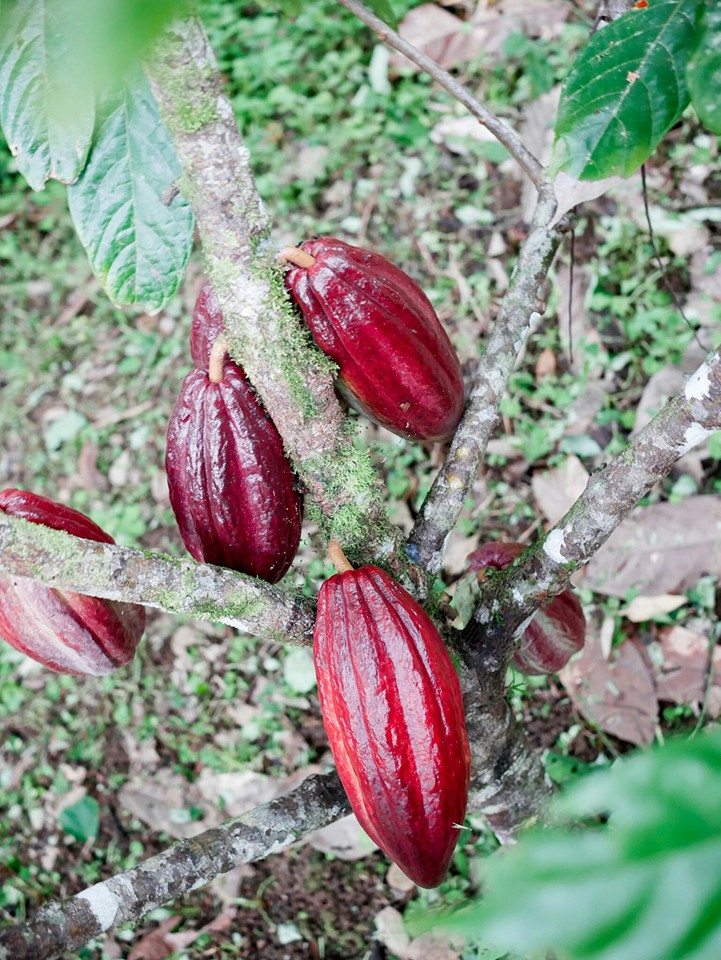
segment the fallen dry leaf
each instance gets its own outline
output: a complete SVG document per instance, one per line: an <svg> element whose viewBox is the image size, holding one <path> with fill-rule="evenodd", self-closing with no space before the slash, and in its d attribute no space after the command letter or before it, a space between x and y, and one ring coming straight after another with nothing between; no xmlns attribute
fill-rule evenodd
<svg viewBox="0 0 721 960"><path fill-rule="evenodd" d="M646 622L656 616L666 614L678 609L689 602L687 596L672 594L661 594L652 596L637 596L625 607L618 612L631 622L638 623Z"/></svg>
<svg viewBox="0 0 721 960"><path fill-rule="evenodd" d="M556 524L584 491L589 478L589 474L582 462L576 456L570 455L560 467L541 472L535 472L532 478L532 491L538 507L546 517L550 524Z"/></svg>
<svg viewBox="0 0 721 960"><path fill-rule="evenodd" d="M168 945L166 937L181 919L179 915L174 915L167 918L154 930L147 934L132 947L127 960L166 960L176 949Z"/></svg>
<svg viewBox="0 0 721 960"><path fill-rule="evenodd" d="M486 38L484 34L471 29L458 17L432 3L426 3L414 8L408 12L399 25L400 35L446 69L474 58L483 51ZM397 70L401 66L419 69L401 54L395 53L390 58L389 68Z"/></svg>
<svg viewBox="0 0 721 960"><path fill-rule="evenodd" d="M598 637L590 635L580 656L572 659L559 676L575 707L584 717L605 731L623 740L641 746L647 746L654 741L658 705L654 681L650 665L641 645L632 640L627 640L612 650L610 662L604 658Z"/></svg>
<svg viewBox="0 0 721 960"><path fill-rule="evenodd" d="M326 854L332 854L339 859L343 860L352 861L364 858L374 853L377 848L360 825L355 816L351 814L321 829L312 832L305 838L312 848Z"/></svg>
<svg viewBox="0 0 721 960"><path fill-rule="evenodd" d="M706 694L709 668L713 669L707 705L707 712L713 719L721 715L721 647L715 645L709 651L709 638L680 626L676 626L662 631L658 642L651 644L649 652L654 665L658 700L700 707Z"/></svg>
<svg viewBox="0 0 721 960"><path fill-rule="evenodd" d="M552 348L546 346L537 359L535 366L535 379L536 385L540 384L542 380L550 376L554 376L557 371L557 365L556 354Z"/></svg>
<svg viewBox="0 0 721 960"><path fill-rule="evenodd" d="M701 495L688 498L678 503L662 503L635 509L619 526L587 565L581 584L605 595L624 597L631 588L648 595L671 593L680 594L694 586L701 576L708 574L721 576L721 498L710 495Z"/></svg>

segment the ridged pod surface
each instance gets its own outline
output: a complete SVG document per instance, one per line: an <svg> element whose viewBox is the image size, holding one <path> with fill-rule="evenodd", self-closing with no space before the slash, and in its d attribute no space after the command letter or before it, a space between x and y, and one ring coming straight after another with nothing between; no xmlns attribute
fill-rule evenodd
<svg viewBox="0 0 721 960"><path fill-rule="evenodd" d="M191 357L195 366L200 369L208 369L209 360L212 347L215 341L224 332L224 322L222 313L209 280L202 286L195 304L190 333L190 347Z"/></svg>
<svg viewBox="0 0 721 960"><path fill-rule="evenodd" d="M314 640L314 658L323 719L338 772L358 820L374 842L419 886L437 887L446 873L465 816L470 776L470 761L460 685L450 657L432 621L411 596L385 572L371 565L337 575L324 582L320 590Z"/></svg>
<svg viewBox="0 0 721 960"><path fill-rule="evenodd" d="M534 675L552 674L562 669L574 654L583 648L585 642L586 622L580 602L571 590L567 590L554 598L537 612L525 630L520 646L513 657L513 665L523 673ZM526 545L514 542L485 544L468 556L469 569L477 571L489 567L496 569L506 569L523 551Z"/></svg>
<svg viewBox="0 0 721 960"><path fill-rule="evenodd" d="M102 676L131 661L145 626L145 612L142 606L111 601L46 587L29 578L4 575L0 577L0 636L18 650L52 670L66 674ZM82 513L41 496L20 490L6 489L0 493L0 509L9 515L66 532L78 538L113 544L113 539Z"/></svg>
<svg viewBox="0 0 721 960"><path fill-rule="evenodd" d="M338 387L358 411L400 436L430 441L446 439L453 433L464 409L464 388L462 372L456 353L428 298L415 281L380 255L329 237L303 243L301 250L316 260L309 267L293 266L286 275L286 284L321 350L334 360L339 369Z"/></svg>
<svg viewBox="0 0 721 960"><path fill-rule="evenodd" d="M302 513L301 498L278 431L258 401L241 368L226 359L221 380L212 383L206 371L194 369L185 378L167 429L166 466L171 504L186 548L196 560L217 564L276 583L285 575L298 549L301 531Z"/></svg>

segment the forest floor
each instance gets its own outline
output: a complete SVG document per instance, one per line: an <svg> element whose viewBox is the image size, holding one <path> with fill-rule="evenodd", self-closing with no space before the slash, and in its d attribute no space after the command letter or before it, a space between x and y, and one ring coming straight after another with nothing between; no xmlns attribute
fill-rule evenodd
<svg viewBox="0 0 721 960"><path fill-rule="evenodd" d="M189 836L287 790L309 773L331 767L309 651L263 643L225 627L149 612L146 636L134 664L101 681L55 676L0 644L0 923L29 916L47 899L68 896L163 849L172 838ZM324 233L372 247L412 274L432 299L470 377L527 229L531 207L527 189L502 149L428 80L390 59L367 31L328 2L313 4L292 21L264 7L207 3L208 24L280 245ZM560 253L545 292L549 308L518 364L486 463L447 550L443 578L451 592L472 549L493 538L529 542L571 504L592 472L617 452L719 340L721 187L716 142L687 115L647 166L649 203L663 265L660 271L648 236L639 176L579 211L573 273L568 246ZM84 511L123 544L184 554L170 507L163 463L166 424L190 361L187 341L193 304L203 278L197 253L181 292L163 312L153 317L112 308L92 275L67 213L64 189L52 182L41 195L28 191L3 146L0 157L0 487L24 487ZM721 442L718 435L685 458L576 583L589 623L588 649L557 678L511 677L511 699L554 779L564 783L631 750L701 724L721 711L716 585L721 561L712 522L721 512ZM479 892L486 858L497 846L480 818L471 817L446 881L436 891L419 891L374 848L352 819L265 861L245 866L78 953L82 960L369 958L494 960L495 954L416 932L431 908L457 904ZM520 126L538 154L547 149L558 87L589 27L573 5L557 0L537 19L512 3L469 30L470 2L443 7L442 14L459 17L457 32L436 22L439 8L399 2L431 53L449 62L482 100ZM359 419L358 442L369 445L387 488L391 518L408 531L443 457L443 448L411 444ZM306 522L300 553L284 584L313 596L331 570L315 528ZM698 329L701 348L668 293L668 283Z"/></svg>

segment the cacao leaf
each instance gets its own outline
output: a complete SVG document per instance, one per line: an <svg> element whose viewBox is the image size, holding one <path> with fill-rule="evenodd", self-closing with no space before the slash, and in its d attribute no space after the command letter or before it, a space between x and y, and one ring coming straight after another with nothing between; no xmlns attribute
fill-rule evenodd
<svg viewBox="0 0 721 960"><path fill-rule="evenodd" d="M610 813L609 822L579 831L560 828L529 831L501 857L493 857L484 869L485 899L443 920L441 925L470 936L482 931L485 939L502 948L524 952L539 949L561 951L572 960L716 960L721 954L721 811L721 733L717 730L690 741L680 742L618 762L612 769L582 778L556 803L556 812L571 822Z"/></svg>
<svg viewBox="0 0 721 960"><path fill-rule="evenodd" d="M688 65L687 78L692 103L702 123L716 134L721 134L721 4L716 0L708 5L705 11L705 19L700 33L698 46Z"/></svg>
<svg viewBox="0 0 721 960"><path fill-rule="evenodd" d="M75 181L83 168L90 148L94 121L94 96L91 88L79 82L77 61L71 56L72 37L62 16L59 4L40 0L17 0L4 6L0 20L0 124L20 171L33 189L42 190L47 179L57 179L66 183Z"/></svg>
<svg viewBox="0 0 721 960"><path fill-rule="evenodd" d="M654 0L646 7L632 10L592 36L577 58L563 88L555 130L553 171L562 171L579 180L596 180L616 175L629 176L649 157L670 127L679 119L689 101L685 72L695 43L697 19L701 8L701 0Z"/></svg>
<svg viewBox="0 0 721 960"><path fill-rule="evenodd" d="M192 247L194 218L188 204L180 195L169 200L168 195L180 173L180 168L171 139L160 118L156 101L145 78L139 74L132 82L106 100L101 120L86 167L78 180L68 191L70 211L78 234L87 252L93 270L111 299L119 305L134 305L150 313L157 313L176 292L183 278Z"/></svg>

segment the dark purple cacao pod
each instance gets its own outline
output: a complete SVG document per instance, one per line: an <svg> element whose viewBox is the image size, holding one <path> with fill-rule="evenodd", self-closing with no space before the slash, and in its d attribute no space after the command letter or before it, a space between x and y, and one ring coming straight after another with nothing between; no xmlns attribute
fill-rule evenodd
<svg viewBox="0 0 721 960"><path fill-rule="evenodd" d="M450 657L432 621L411 596L387 574L376 567L368 566L335 575L323 583L320 591L314 639L314 657L322 715L338 772L358 820L374 842L419 886L437 887L446 873L465 816L470 776L470 761L460 685Z"/></svg>
<svg viewBox="0 0 721 960"><path fill-rule="evenodd" d="M276 584L288 570L299 546L302 517L301 498L278 431L256 397L241 368L226 359L219 382L212 382L204 370L192 370L185 378L167 430L166 466L171 504L186 548L196 560L222 565Z"/></svg>
<svg viewBox="0 0 721 960"><path fill-rule="evenodd" d="M194 309L190 337L190 350L192 359L195 366L200 369L208 369L210 354L214 341L224 332L224 322L222 313L209 281L206 281L201 288Z"/></svg>
<svg viewBox="0 0 721 960"><path fill-rule="evenodd" d="M562 669L574 654L583 648L585 642L586 622L580 602L571 590L566 590L539 609L525 630L520 645L513 658L513 665L521 672L532 675L552 674ZM524 551L525 545L513 542L499 543L487 543L468 556L468 565L470 570L478 571L488 567L496 569L505 569Z"/></svg>
<svg viewBox="0 0 721 960"><path fill-rule="evenodd" d="M115 602L46 587L29 578L2 574L0 578L0 635L18 650L58 673L102 676L131 661L145 626L145 611L141 605ZM38 495L13 489L0 491L0 509L9 515L66 532L78 538L113 544L113 539L82 513Z"/></svg>
<svg viewBox="0 0 721 960"><path fill-rule="evenodd" d="M408 438L431 441L449 438L460 420L464 405L463 376L456 353L428 298L415 281L383 257L333 238L323 238L303 243L301 250L316 261L308 266L293 266L286 275L286 284L321 350L339 366L338 387L355 408L392 432Z"/></svg>

